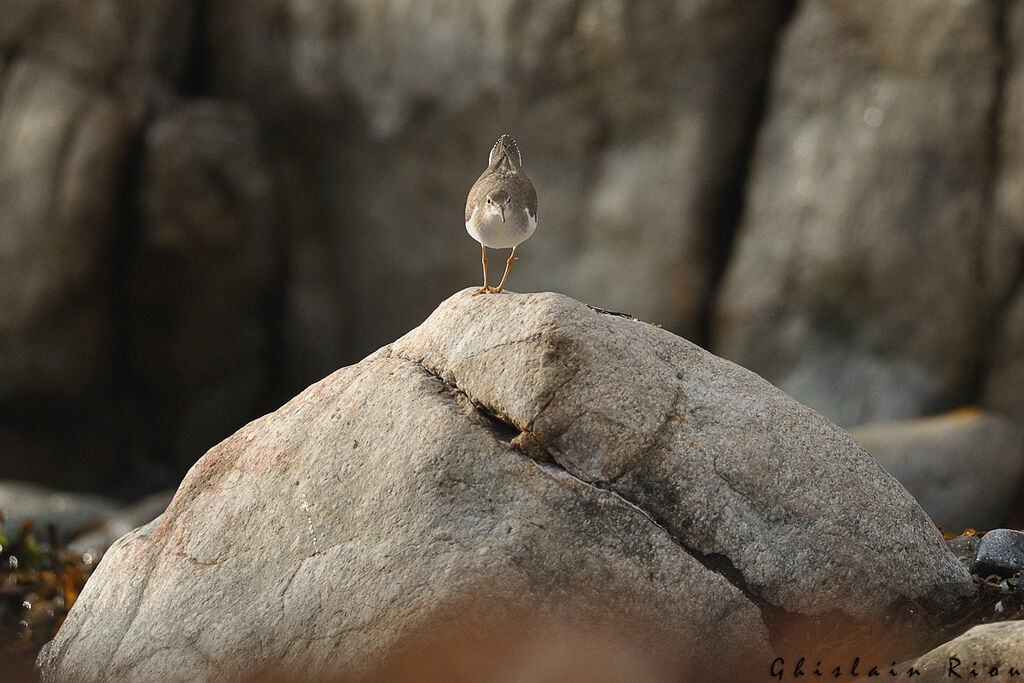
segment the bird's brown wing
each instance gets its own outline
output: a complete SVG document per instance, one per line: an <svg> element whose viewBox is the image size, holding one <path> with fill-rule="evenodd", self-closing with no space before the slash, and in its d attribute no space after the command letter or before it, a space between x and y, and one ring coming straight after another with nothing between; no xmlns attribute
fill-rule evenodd
<svg viewBox="0 0 1024 683"><path fill-rule="evenodd" d="M535 219L537 218L538 206L538 197L534 185L527 178L526 189L525 205L531 216ZM522 175L525 179L525 174Z"/></svg>
<svg viewBox="0 0 1024 683"><path fill-rule="evenodd" d="M489 184L487 179L492 175L491 169L487 169L477 180L471 188L468 195L465 211L465 222L469 221L474 207L477 207L484 199L486 195L486 188Z"/></svg>

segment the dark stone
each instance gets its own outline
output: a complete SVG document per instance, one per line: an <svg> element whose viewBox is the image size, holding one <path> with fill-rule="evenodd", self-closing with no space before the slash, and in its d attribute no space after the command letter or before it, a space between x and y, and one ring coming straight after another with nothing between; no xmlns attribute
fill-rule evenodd
<svg viewBox="0 0 1024 683"><path fill-rule="evenodd" d="M993 574L1006 578L1013 576L1024 570L1024 532L1003 528L990 531L983 536L979 543L974 572L983 578Z"/></svg>

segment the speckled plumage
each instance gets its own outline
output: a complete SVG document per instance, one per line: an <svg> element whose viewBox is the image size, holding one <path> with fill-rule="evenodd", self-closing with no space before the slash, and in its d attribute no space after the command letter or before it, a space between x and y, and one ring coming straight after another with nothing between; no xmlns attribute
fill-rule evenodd
<svg viewBox="0 0 1024 683"><path fill-rule="evenodd" d="M502 135L493 146L489 156L489 165L474 184L468 195L465 213L466 228L470 235L484 246L492 248L512 248L531 236L537 220L537 195L534 187L522 168L522 158L515 140L510 135ZM487 199L490 195L497 201L507 199L508 206L501 221L497 207L487 212Z"/></svg>
<svg viewBox="0 0 1024 683"><path fill-rule="evenodd" d="M501 292L515 256L516 247L532 235L537 225L537 195L534 187L522 168L522 157L517 144L512 137L506 134L501 136L494 144L488 158L488 166L473 185L468 195L465 213L466 231L481 244L484 279L484 286L478 293ZM486 250L488 248L513 248L502 280L497 288L487 285L487 259Z"/></svg>

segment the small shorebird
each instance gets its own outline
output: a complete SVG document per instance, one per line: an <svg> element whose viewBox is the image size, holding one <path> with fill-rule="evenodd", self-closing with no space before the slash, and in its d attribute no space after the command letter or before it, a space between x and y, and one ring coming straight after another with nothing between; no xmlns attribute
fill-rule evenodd
<svg viewBox="0 0 1024 683"><path fill-rule="evenodd" d="M533 234L537 223L537 195L534 187L522 169L522 158L515 140L506 134L500 137L493 146L488 159L488 167L475 182L469 193L465 211L466 231L481 244L484 285L474 295L501 292L515 257L517 246ZM496 288L487 283L487 247L498 249L512 248L502 280Z"/></svg>

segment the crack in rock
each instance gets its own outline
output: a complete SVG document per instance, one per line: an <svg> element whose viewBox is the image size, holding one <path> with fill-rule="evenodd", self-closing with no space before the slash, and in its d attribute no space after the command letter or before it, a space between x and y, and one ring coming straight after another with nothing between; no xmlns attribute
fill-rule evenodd
<svg viewBox="0 0 1024 683"><path fill-rule="evenodd" d="M570 479L594 491L612 496L632 509L664 533L671 541L708 570L723 577L761 611L763 620L768 625L768 613L784 609L767 603L751 591L741 571L723 554L708 554L691 547L671 532L663 522L637 503L613 489L599 483L587 481L566 469L532 429L533 422L554 400L560 390L580 373L579 367L553 391L550 398L526 428L521 428L499 412L475 400L457 385L425 366L421 361L397 355L395 357L409 362L430 377L440 382L453 394L453 398L463 397L470 402L496 440L509 448L548 475L557 479Z"/></svg>
<svg viewBox="0 0 1024 683"><path fill-rule="evenodd" d="M707 570L723 578L746 598L759 612L773 648L780 652L800 643L795 634L840 628L845 632L863 630L868 625L840 612L814 615L791 611L765 599L750 587L743 573L725 553L707 553L692 547L672 532L664 521L638 503L611 487L614 482L592 482L579 476L566 468L533 429L533 423L554 401L561 389L578 376L582 369L577 367L568 378L561 382L527 426L521 427L497 410L476 400L454 382L425 366L422 361L392 353L391 357L409 362L427 376L443 385L451 398L470 419L474 419L501 444L550 477L579 484L600 495L608 495L637 513L666 535L670 541ZM728 481L713 462L715 473L728 485ZM660 432L671 419L665 419L656 432ZM670 409L677 409L679 399L677 395ZM658 439L653 439L647 447L656 447ZM889 616L899 616L894 610Z"/></svg>

